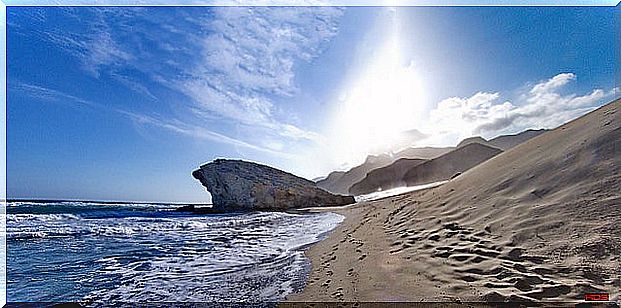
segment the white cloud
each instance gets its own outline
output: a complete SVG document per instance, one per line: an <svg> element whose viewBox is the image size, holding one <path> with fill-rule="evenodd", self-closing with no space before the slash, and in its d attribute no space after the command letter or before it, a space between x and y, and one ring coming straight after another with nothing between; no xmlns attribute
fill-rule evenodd
<svg viewBox="0 0 621 308"><path fill-rule="evenodd" d="M268 8L229 7L214 9L214 15L200 23L210 33L200 39L200 56L194 68L185 71L186 78L172 80L173 86L193 99L199 110L217 114L246 125L261 126L279 132L285 131L282 137L307 138L315 133L289 133L293 131L298 132L303 131L289 123L278 121L273 114L274 104L271 96L284 97L293 95L297 90L295 83L295 62L300 61L310 61L321 51L322 45L336 34L337 19L342 14L341 10L334 8Z"/></svg>
<svg viewBox="0 0 621 308"><path fill-rule="evenodd" d="M571 81L576 79L575 74L571 73L561 73L544 82L537 84L530 90L530 94L532 94L535 98L549 93L554 91L565 85Z"/></svg>
<svg viewBox="0 0 621 308"><path fill-rule="evenodd" d="M250 143L213 131L201 126L193 126L175 119L168 119L160 116L144 114L113 107L77 97L63 92L41 86L24 83L14 83L9 85L9 90L15 94L25 95L38 101L74 105L84 106L98 110L117 113L140 125L149 125L157 128L164 129L179 134L201 139L207 139L215 142L227 144L273 155L280 157L292 158L291 155L269 147L260 146Z"/></svg>
<svg viewBox="0 0 621 308"><path fill-rule="evenodd" d="M100 105L87 100L82 99L78 97L67 94L63 92L40 86L24 83L10 83L8 89L27 96L38 100L43 101L51 102L59 104L66 104L81 105L96 108L100 108Z"/></svg>
<svg viewBox="0 0 621 308"><path fill-rule="evenodd" d="M273 155L280 157L291 158L293 155L280 151L282 148L264 147L253 144L237 139L228 136L205 128L206 127L189 125L177 120L169 120L152 116L120 110L114 110L122 114L123 114L139 124L146 124L168 130L180 134L196 138L211 140L212 141L227 144Z"/></svg>
<svg viewBox="0 0 621 308"><path fill-rule="evenodd" d="M68 31L53 24L46 24L46 10L40 9L37 11L42 17L34 21L40 23L41 30L36 30L36 33L46 40L55 44L66 52L76 57L81 63L85 71L94 77L99 77L101 70L108 67L117 66L124 64L135 59L132 54L124 50L118 45L113 36L113 32L105 18L107 12L111 11L104 8L98 9L88 9L88 22L82 26L89 31ZM64 14L68 21L73 22L86 22L75 13L76 8L59 8ZM16 27L21 27L18 23Z"/></svg>
<svg viewBox="0 0 621 308"><path fill-rule="evenodd" d="M493 137L503 133L513 133L532 128L554 128L562 124L594 109L606 100L616 95L614 89L607 91L600 89L596 89L589 93L582 95L561 93L565 86L576 79L575 73L562 73L536 84L526 91L522 92L514 102L502 99L500 93L479 92L470 97L465 98L455 97L446 99L438 103L437 107L431 111L427 131L434 131L437 140L439 136L451 136L456 140L476 135L482 135L488 137Z"/></svg>
<svg viewBox="0 0 621 308"><path fill-rule="evenodd" d="M121 74L116 74L112 73L111 77L129 89L143 96L143 97L147 97L152 100L157 101L158 99L148 88L141 83L131 78Z"/></svg>
<svg viewBox="0 0 621 308"><path fill-rule="evenodd" d="M74 23L81 26L72 31L46 23L45 14L40 15L40 37L56 45L79 60L84 70L95 78L112 78L127 88L152 100L158 100L149 87L159 85L187 97L187 100L176 100L170 103L183 121L197 125L245 125L275 140L272 144L319 140L321 136L290 121L294 116L281 115L275 112L277 103L296 94L298 90L295 80L298 63L311 61L321 53L326 43L337 33L338 21L343 12L339 7L203 7L161 10L154 8L71 8L64 12L68 24ZM148 83L141 83L137 76L150 78ZM250 136L237 136L241 139L250 140Z"/></svg>

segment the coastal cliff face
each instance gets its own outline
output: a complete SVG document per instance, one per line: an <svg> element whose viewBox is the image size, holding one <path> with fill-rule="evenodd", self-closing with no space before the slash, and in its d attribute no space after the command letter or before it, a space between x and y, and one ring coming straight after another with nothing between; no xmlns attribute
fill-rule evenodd
<svg viewBox="0 0 621 308"><path fill-rule="evenodd" d="M238 160L217 159L207 164L203 165L192 173L193 177L199 180L212 195L213 210L221 212L257 210L284 210L293 208L327 206L333 206L351 204L355 202L352 196L335 195L317 187L314 182L271 167L255 163Z"/></svg>

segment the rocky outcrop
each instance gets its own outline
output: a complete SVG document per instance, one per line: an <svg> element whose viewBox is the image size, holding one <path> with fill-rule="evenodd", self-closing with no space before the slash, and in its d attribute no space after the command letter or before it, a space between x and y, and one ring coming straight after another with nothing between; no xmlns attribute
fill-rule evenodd
<svg viewBox="0 0 621 308"><path fill-rule="evenodd" d="M202 183L212 195L213 211L223 212L257 210L282 210L305 207L334 206L350 204L355 202L353 196L334 195L320 188L313 182L286 172L267 166L246 161L218 159L203 165L191 174Z"/></svg>
<svg viewBox="0 0 621 308"><path fill-rule="evenodd" d="M198 214L211 214L218 213L220 212L215 210L211 207L197 207L194 205L186 205L175 209L174 211L177 212L187 213Z"/></svg>

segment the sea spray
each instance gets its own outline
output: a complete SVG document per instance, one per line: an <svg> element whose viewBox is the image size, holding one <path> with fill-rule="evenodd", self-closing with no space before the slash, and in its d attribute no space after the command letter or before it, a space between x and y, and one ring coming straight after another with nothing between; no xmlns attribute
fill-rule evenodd
<svg viewBox="0 0 621 308"><path fill-rule="evenodd" d="M303 287L309 268L309 261L304 257L302 248L319 240L343 220L342 216L333 213L301 214L274 212L259 212L213 215L195 215L173 212L175 205L105 204L73 202L35 203L22 203L8 205L7 225L8 301L73 301L106 302L113 301L132 302L137 301L160 302L182 301L201 302L274 302Z"/></svg>

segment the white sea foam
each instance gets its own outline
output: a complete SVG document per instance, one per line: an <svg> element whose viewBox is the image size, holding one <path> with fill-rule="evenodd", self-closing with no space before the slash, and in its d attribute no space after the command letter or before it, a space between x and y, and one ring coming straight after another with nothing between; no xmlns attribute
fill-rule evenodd
<svg viewBox="0 0 621 308"><path fill-rule="evenodd" d="M8 292L10 300L19 301L27 300L48 301L86 300L98 302L125 301L276 301L303 285L308 263L299 248L317 241L326 233L342 221L343 217L332 213L306 215L283 213L253 213L229 215L191 215L167 212L157 216L131 216L92 218L99 216L90 214L7 214L7 234L13 254L8 256L10 281Z"/></svg>

